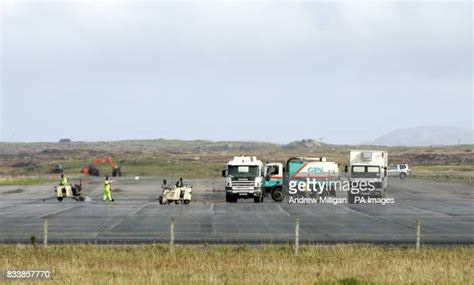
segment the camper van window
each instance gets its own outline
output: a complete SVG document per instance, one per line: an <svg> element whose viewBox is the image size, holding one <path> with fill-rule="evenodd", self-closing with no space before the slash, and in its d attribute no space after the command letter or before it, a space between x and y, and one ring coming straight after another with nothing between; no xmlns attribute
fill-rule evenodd
<svg viewBox="0 0 474 285"><path fill-rule="evenodd" d="M361 173L365 172L365 166L353 166L352 171L352 172L356 172Z"/></svg>
<svg viewBox="0 0 474 285"><path fill-rule="evenodd" d="M379 167L374 167L368 166L367 168L367 172L372 173L378 173L380 171Z"/></svg>
<svg viewBox="0 0 474 285"><path fill-rule="evenodd" d="M377 166L352 166L352 170L351 177L356 178L376 178L380 177L380 168Z"/></svg>

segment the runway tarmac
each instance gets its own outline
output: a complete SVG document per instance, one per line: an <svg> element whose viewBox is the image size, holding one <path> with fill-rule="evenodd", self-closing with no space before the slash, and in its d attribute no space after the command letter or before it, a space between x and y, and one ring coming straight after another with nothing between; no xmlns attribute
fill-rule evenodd
<svg viewBox="0 0 474 285"><path fill-rule="evenodd" d="M88 202L78 202L71 200L59 202L55 199L42 200L53 196L53 185L23 186L0 186L0 243L28 243L33 234L42 243L44 218L48 220L48 243L141 243L169 241L170 220L174 218L176 222L175 243L197 244L208 243L282 243L293 242L295 218L300 220L300 243L324 243L357 242L400 244L415 242L416 219L421 221L422 243L427 244L474 244L474 190L472 186L464 184L442 183L410 179L404 180L390 179L387 197L395 197L395 204L384 205L312 204L305 205L273 202L269 197L261 204L254 204L252 200L241 200L235 204L225 203L222 179L203 179L185 180L185 184L193 184L193 200L190 205L160 205L157 200L160 190L161 178L145 178L138 180L130 178L120 178L113 185L114 203L102 203L102 181L97 179L84 184L84 191L92 200Z"/></svg>

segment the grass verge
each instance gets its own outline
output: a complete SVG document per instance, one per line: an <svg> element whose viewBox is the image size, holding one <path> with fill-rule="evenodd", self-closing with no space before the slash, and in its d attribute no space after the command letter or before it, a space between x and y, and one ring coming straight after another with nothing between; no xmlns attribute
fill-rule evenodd
<svg viewBox="0 0 474 285"><path fill-rule="evenodd" d="M59 179L55 179L51 177L39 176L34 176L26 177L21 176L17 177L0 177L0 186L11 185L34 185L50 183Z"/></svg>
<svg viewBox="0 0 474 285"><path fill-rule="evenodd" d="M216 177L220 177L221 170L225 168L225 164L188 160L176 160L168 158L153 159L147 158L141 158L137 159L131 159L119 162L123 175L132 176L148 176L171 177L201 178ZM59 177L59 174L51 174L51 169L54 164L62 164L65 173L69 176L75 176L80 175L82 168L89 164L78 160L73 160L61 163L59 161L55 161L42 164L34 168L22 168L17 170L12 174L22 176L42 176L47 175ZM112 168L107 164L98 165L101 176L112 175Z"/></svg>
<svg viewBox="0 0 474 285"><path fill-rule="evenodd" d="M213 246L193 247L177 246L173 252L168 246L158 245L126 246L98 246L90 245L37 247L36 246L0 246L0 269L18 270L23 269L47 269L52 271L52 283L91 284L159 284L163 283L184 284L188 283L211 284L385 284L472 284L473 274L474 247L425 248L418 253L412 249L362 245L341 245L322 247L302 247L298 256L294 255L291 246L268 246L261 248L242 246Z"/></svg>
<svg viewBox="0 0 474 285"><path fill-rule="evenodd" d="M429 166L415 166L412 168L413 172L412 177L416 178L421 179L444 182L459 182L474 185L474 169L472 165L433 165Z"/></svg>

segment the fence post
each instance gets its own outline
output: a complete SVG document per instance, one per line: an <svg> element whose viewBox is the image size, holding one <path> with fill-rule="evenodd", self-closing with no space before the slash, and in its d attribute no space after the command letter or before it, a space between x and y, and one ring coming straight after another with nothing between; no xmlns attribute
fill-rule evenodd
<svg viewBox="0 0 474 285"><path fill-rule="evenodd" d="M43 232L43 243L44 247L47 247L48 241L48 220L46 219L44 219Z"/></svg>
<svg viewBox="0 0 474 285"><path fill-rule="evenodd" d="M175 219L174 216L171 220L170 227L170 245L172 251L174 246L175 232Z"/></svg>
<svg viewBox="0 0 474 285"><path fill-rule="evenodd" d="M299 219L297 219L299 218L295 219L295 246L294 251L295 249L295 255L298 255L299 249Z"/></svg>
<svg viewBox="0 0 474 285"><path fill-rule="evenodd" d="M421 228L421 223L419 219L416 222L416 251L419 251L420 249L420 242L421 234L420 236Z"/></svg>

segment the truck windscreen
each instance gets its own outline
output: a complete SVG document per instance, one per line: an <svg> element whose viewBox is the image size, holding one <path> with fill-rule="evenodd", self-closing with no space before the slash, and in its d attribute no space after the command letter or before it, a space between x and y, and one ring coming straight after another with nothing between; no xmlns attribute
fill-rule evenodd
<svg viewBox="0 0 474 285"><path fill-rule="evenodd" d="M228 166L228 175L234 177L256 177L260 175L258 166Z"/></svg>
<svg viewBox="0 0 474 285"><path fill-rule="evenodd" d="M351 177L354 178L380 178L380 167L376 166L352 166L351 173Z"/></svg>

